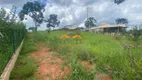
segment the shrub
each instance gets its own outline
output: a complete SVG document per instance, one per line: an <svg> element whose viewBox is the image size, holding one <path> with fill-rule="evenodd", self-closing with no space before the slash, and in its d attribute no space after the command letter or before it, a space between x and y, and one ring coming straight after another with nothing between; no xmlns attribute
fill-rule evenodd
<svg viewBox="0 0 142 80"><path fill-rule="evenodd" d="M137 27L132 28L134 29L132 30L128 33L132 34L132 39L135 41L137 41L142 34L141 30L142 32L142 30L136 26Z"/></svg>
<svg viewBox="0 0 142 80"><path fill-rule="evenodd" d="M115 36L114 36L116 40L120 40L122 36L121 35L120 33L116 33Z"/></svg>
<svg viewBox="0 0 142 80"><path fill-rule="evenodd" d="M57 48L58 48L60 43L58 41L60 40L56 37L52 38L49 39L49 44L48 44L51 49L53 50L57 50Z"/></svg>

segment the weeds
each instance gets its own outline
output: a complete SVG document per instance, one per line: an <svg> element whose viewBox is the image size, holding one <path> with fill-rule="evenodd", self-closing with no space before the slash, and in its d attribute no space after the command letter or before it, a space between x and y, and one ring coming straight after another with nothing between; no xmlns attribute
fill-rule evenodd
<svg viewBox="0 0 142 80"><path fill-rule="evenodd" d="M11 74L10 79L11 80L36 80L34 76L34 74L37 68L37 65L35 64L35 60L27 55L28 54L32 52L37 50L38 49L34 46L36 46L32 37L34 35L29 34L29 36L26 36L22 49L18 58L15 66Z"/></svg>
<svg viewBox="0 0 142 80"><path fill-rule="evenodd" d="M70 65L70 66L72 70L72 71L68 77L70 80L94 80L95 78L95 69L91 69L88 71L76 60L78 59L73 59Z"/></svg>
<svg viewBox="0 0 142 80"><path fill-rule="evenodd" d="M28 78L30 78L33 77L34 74L37 68L37 66L33 63L34 62L34 59L31 58L25 58L26 57L22 58L23 56L18 58L20 58L20 60L18 59L19 61L16 63L17 64L17 66L15 66L15 68L13 70L12 74L11 74L11 77L10 76L11 80L24 80ZM18 66L19 65L19 66Z"/></svg>

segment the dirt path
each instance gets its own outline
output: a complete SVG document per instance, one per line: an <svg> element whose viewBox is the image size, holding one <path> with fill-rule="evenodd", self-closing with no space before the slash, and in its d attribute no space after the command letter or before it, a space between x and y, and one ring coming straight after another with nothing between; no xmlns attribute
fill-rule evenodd
<svg viewBox="0 0 142 80"><path fill-rule="evenodd" d="M51 51L43 45L40 45L38 51L32 53L30 56L34 57L36 59L38 67L38 69L35 73L36 76L38 80L63 80L64 77L68 75L71 71L72 70L68 67L67 66L63 66L64 64L64 60L55 56L56 53ZM96 76L96 80L112 80L110 76L106 74L97 73ZM81 63L84 62L82 63L86 62L87 63L86 68L86 70L90 69L92 65L87 61L81 61Z"/></svg>
<svg viewBox="0 0 142 80"><path fill-rule="evenodd" d="M33 53L32 54L31 56L35 58L37 60L38 68L37 72L34 74L37 76L38 80L62 80L63 78L64 77L68 75L70 70L70 68L66 66L63 66L64 62L63 60L54 55L55 53L51 51L48 51L50 50L42 45L41 44L39 50Z"/></svg>

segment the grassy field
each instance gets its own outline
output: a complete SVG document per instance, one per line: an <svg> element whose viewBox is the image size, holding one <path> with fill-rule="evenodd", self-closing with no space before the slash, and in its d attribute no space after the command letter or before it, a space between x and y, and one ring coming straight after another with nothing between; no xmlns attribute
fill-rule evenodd
<svg viewBox="0 0 142 80"><path fill-rule="evenodd" d="M21 54L18 59L16 65L15 69L13 71L11 76L11 80L36 80L34 76L34 72L35 72L37 67L34 63L33 59L27 57L27 55L38 48L37 46L35 47L33 46L40 44L38 43L42 43L44 44L53 51L55 51L59 53L57 56L65 60L65 65L69 66L72 70L70 74L67 76L65 80L67 79L72 80L92 80L96 79L96 74L100 73L104 74L108 74L114 80L142 80L142 48L131 48L129 49L123 46L125 45L132 44L130 45L138 44L142 47L142 39L138 40L137 42L133 41L129 38L120 36L115 36L113 37L108 35L98 34L86 32L81 32L75 31L71 33L75 34L78 33L82 36L81 43L77 44L76 44L74 39L71 39L72 42L64 43L59 43L64 41L59 38L64 34L70 34L70 32L64 31L54 31L49 34L48 32L37 32L29 33L29 34L24 43L24 45ZM91 68L88 70L84 69L86 68L80 64L80 61L86 61L91 63Z"/></svg>

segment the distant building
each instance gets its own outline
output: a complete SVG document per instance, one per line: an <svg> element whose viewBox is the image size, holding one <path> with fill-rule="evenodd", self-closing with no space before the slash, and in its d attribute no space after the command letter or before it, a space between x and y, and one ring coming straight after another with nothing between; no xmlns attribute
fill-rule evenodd
<svg viewBox="0 0 142 80"><path fill-rule="evenodd" d="M121 32L125 30L126 26L125 24L105 24L107 23L100 25L100 26L89 28L89 31L92 32L100 33L101 32Z"/></svg>
<svg viewBox="0 0 142 80"><path fill-rule="evenodd" d="M85 30L85 28L81 27L77 27L76 30L86 31Z"/></svg>
<svg viewBox="0 0 142 80"><path fill-rule="evenodd" d="M28 30L31 31L35 31L36 28L34 27L29 27Z"/></svg>
<svg viewBox="0 0 142 80"><path fill-rule="evenodd" d="M70 31L75 30L79 30L83 31L85 29L83 27L79 27L75 25L66 25L68 26L63 26L65 27L61 29L64 30L69 30Z"/></svg>

